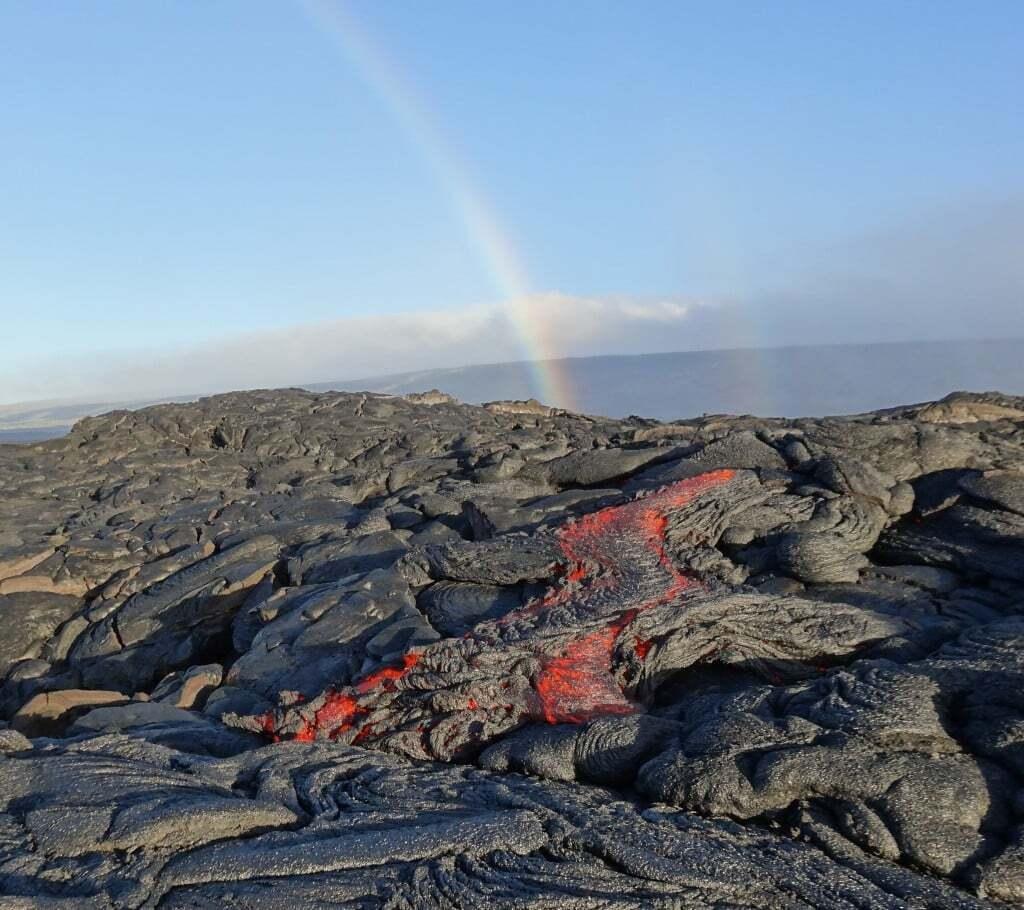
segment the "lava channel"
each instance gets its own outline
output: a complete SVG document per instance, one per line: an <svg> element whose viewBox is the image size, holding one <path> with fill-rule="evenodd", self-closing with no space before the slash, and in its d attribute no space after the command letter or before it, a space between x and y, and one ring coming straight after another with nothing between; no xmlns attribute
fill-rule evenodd
<svg viewBox="0 0 1024 910"><path fill-rule="evenodd" d="M677 569L664 548L669 515L733 478L735 471L717 470L684 480L633 500L568 521L553 533L562 568L554 585L543 596L497 620L479 624L463 638L443 640L405 654L400 664L379 669L349 685L251 719L248 726L277 740L331 738L399 752L413 757L449 760L468 757L493 740L527 723L582 723L601 716L630 714L644 709L622 691L613 667L617 647L638 614L661 605L681 603L701 582ZM638 637L631 642L633 655L642 662L652 643Z"/></svg>

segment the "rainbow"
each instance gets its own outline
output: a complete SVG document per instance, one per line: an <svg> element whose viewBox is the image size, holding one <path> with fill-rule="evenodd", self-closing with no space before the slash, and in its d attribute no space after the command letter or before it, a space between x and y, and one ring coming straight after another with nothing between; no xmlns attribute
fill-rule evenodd
<svg viewBox="0 0 1024 910"><path fill-rule="evenodd" d="M568 374L563 364L545 313L553 299L534 295L522 259L494 211L472 177L470 170L458 157L439 124L400 69L342 3L329 3L324 0L300 0L300 5L317 28L338 47L364 84L378 97L403 132L424 157L449 198L471 244L499 294L505 314L520 339L524 357L530 365L535 395L547 404L571 409L575 406Z"/></svg>

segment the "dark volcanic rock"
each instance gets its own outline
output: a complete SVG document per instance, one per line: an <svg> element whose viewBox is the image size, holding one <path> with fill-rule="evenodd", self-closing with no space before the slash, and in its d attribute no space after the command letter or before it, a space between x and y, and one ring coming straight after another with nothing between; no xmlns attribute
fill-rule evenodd
<svg viewBox="0 0 1024 910"><path fill-rule="evenodd" d="M848 418L780 420L717 416L669 424L579 416L526 401L468 407L440 394L398 397L283 391L242 393L83 420L66 439L0 450L0 712L0 824L0 893L11 907L653 907L974 908L1024 902L1024 401L1000 395L958 393L942 401Z"/></svg>
<svg viewBox="0 0 1024 910"><path fill-rule="evenodd" d="M80 599L63 595L40 592L26 592L0 596L0 628L4 629L0 640L0 673L4 673L18 660L37 657L45 644L62 624L83 607Z"/></svg>
<svg viewBox="0 0 1024 910"><path fill-rule="evenodd" d="M0 798L22 807L4 847L13 856L30 838L35 848L6 882L9 895L35 881L38 894L62 898L67 906L140 905L146 902L169 908L228 906L278 908L305 906L521 906L543 902L565 906L615 906L897 908L909 906L898 895L900 866L889 884L883 863L860 854L864 870L846 868L815 847L729 822L708 820L665 808L645 812L600 790L447 766L424 766L338 744L285 745L218 760L185 757L161 747L140 748L118 737L105 737L42 754L23 753L7 758ZM937 882L925 880L920 887L933 907L972 908L981 905Z"/></svg>

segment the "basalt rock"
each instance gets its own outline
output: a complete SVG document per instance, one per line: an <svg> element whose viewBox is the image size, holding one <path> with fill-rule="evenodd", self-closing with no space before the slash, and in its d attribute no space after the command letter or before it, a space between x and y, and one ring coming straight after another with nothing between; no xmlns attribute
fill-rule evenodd
<svg viewBox="0 0 1024 910"><path fill-rule="evenodd" d="M531 401L468 407L440 393L401 397L289 391L240 393L83 420L66 439L0 450L0 894L10 907L654 907L979 908L1020 904L1024 892L1024 401L1007 395L958 393L941 401L844 418L781 420L716 415L672 423L575 415Z"/></svg>
<svg viewBox="0 0 1024 910"><path fill-rule="evenodd" d="M64 595L36 592L26 592L16 594L0 595L0 625L3 629L3 634L0 638L0 672L5 672L17 661L37 657L59 627L83 607L80 599Z"/></svg>

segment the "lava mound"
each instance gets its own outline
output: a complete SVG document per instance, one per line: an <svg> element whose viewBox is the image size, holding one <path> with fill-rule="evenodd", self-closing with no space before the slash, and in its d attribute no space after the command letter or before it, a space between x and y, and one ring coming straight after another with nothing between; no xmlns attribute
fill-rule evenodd
<svg viewBox="0 0 1024 910"><path fill-rule="evenodd" d="M519 402L470 407L439 393L404 397L289 391L239 393L84 420L64 439L0 450L0 904L5 907L645 907L983 908L1024 904L1024 400L989 392L844 418L786 420L719 416L673 422L602 419Z"/></svg>

